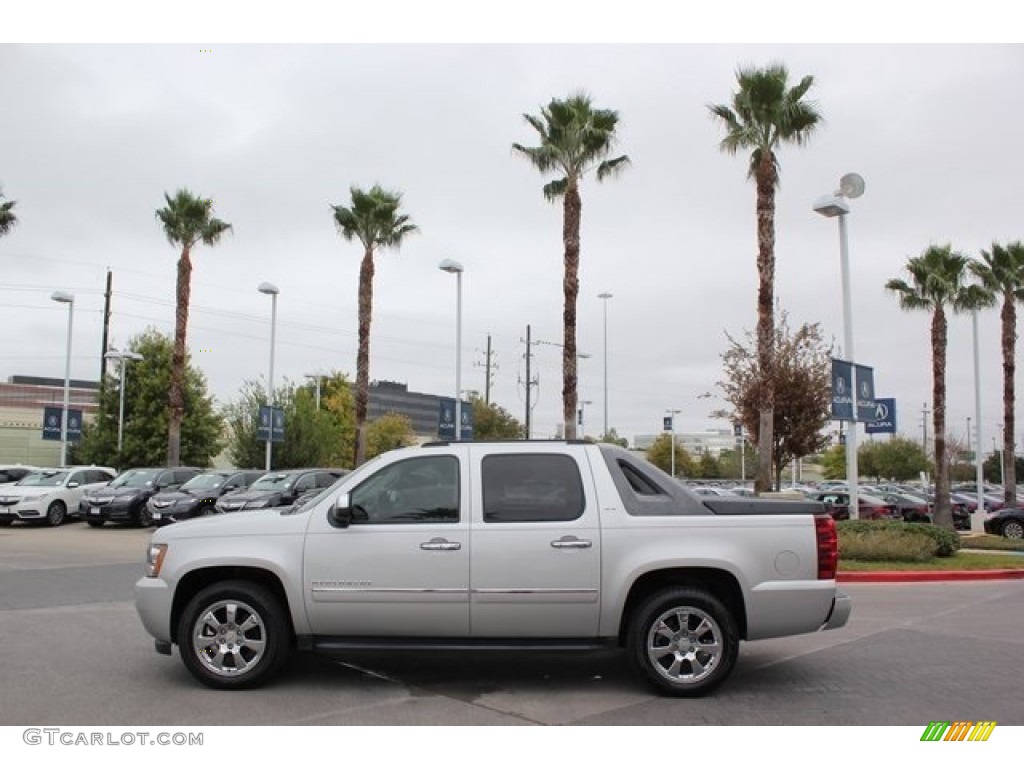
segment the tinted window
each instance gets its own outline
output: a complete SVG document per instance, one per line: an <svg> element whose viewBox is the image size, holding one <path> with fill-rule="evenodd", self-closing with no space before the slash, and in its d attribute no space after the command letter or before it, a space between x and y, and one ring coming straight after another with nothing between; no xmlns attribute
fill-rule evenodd
<svg viewBox="0 0 1024 768"><path fill-rule="evenodd" d="M653 481L634 467L624 462L620 461L619 466L633 491L639 495L646 496L656 496L665 495L665 492Z"/></svg>
<svg viewBox="0 0 1024 768"><path fill-rule="evenodd" d="M487 456L482 461L483 501L483 514L485 522L544 522L572 520L581 516L584 508L582 483L576 462L568 456L553 454L508 454Z"/></svg>
<svg viewBox="0 0 1024 768"><path fill-rule="evenodd" d="M356 522L382 523L455 522L459 521L459 473L458 460L452 456L431 456L400 461L385 467L370 477L351 492L350 501Z"/></svg>
<svg viewBox="0 0 1024 768"><path fill-rule="evenodd" d="M316 474L308 474L301 477L295 486L295 492L300 494L316 487Z"/></svg>
<svg viewBox="0 0 1024 768"><path fill-rule="evenodd" d="M111 487L144 488L152 486L154 479L162 473L158 470L152 469L138 469L126 471L111 483Z"/></svg>

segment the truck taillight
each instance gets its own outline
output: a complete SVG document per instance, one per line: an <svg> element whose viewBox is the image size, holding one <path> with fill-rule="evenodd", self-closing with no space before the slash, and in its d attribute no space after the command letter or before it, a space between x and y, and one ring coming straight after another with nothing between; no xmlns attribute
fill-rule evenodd
<svg viewBox="0 0 1024 768"><path fill-rule="evenodd" d="M826 513L814 515L817 547L818 573L818 579L835 579L838 565L838 538L834 521L830 515Z"/></svg>

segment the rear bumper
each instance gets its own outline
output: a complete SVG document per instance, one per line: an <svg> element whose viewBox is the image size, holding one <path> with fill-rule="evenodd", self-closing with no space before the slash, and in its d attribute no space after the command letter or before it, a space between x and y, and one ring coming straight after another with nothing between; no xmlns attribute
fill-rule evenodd
<svg viewBox="0 0 1024 768"><path fill-rule="evenodd" d="M842 592L837 592L833 600L832 609L826 621L821 628L823 630L837 629L846 625L852 610L852 600L849 596Z"/></svg>

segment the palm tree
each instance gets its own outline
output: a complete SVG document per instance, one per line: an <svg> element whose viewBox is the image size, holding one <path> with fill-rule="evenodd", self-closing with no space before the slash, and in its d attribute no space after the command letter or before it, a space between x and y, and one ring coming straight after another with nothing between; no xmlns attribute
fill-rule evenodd
<svg viewBox="0 0 1024 768"><path fill-rule="evenodd" d="M564 437L573 440L576 436L577 386L576 309L579 287L579 269L581 202L579 186L584 175L595 168L598 182L622 170L630 161L625 155L607 159L617 141L615 131L619 119L617 111L594 108L587 93L578 92L563 100L554 99L545 107L541 107L541 117L525 114L524 118L539 133L540 145L529 148L514 142L513 150L524 156L542 173L555 172L560 176L543 187L545 199L553 202L559 198L563 201L564 293L563 325L563 413Z"/></svg>
<svg viewBox="0 0 1024 768"><path fill-rule="evenodd" d="M212 246L217 244L224 233L232 229L231 225L213 216L213 200L196 196L186 189L179 189L173 197L165 193L166 207L157 210L156 215L169 242L181 248L177 269L175 337L173 346L169 392L169 415L167 461L168 466L177 466L180 462L181 427L184 415L184 389L186 370L186 337L190 297L190 285L192 269L191 251L199 243Z"/></svg>
<svg viewBox="0 0 1024 768"><path fill-rule="evenodd" d="M406 236L418 230L407 215L400 214L401 194L384 190L375 184L368 192L354 186L350 188L351 207L332 205L334 220L339 233L347 241L358 239L364 249L360 270L358 293L358 339L356 389L356 428L354 466L358 467L363 463L366 451L364 431L367 415L369 380L369 345L374 273L374 253L378 247L399 247Z"/></svg>
<svg viewBox="0 0 1024 768"><path fill-rule="evenodd" d="M3 202L4 195L0 190L0 236L7 235L13 228L17 222L17 217L13 212L13 208L16 204L16 201L10 200Z"/></svg>
<svg viewBox="0 0 1024 768"><path fill-rule="evenodd" d="M774 353L775 195L779 182L779 165L776 151L784 142L803 146L823 119L815 104L803 99L813 84L813 76L807 76L790 88L788 70L783 64L772 64L765 68L740 68L737 72L738 89L733 95L731 104L707 105L712 115L724 124L727 133L720 143L721 151L734 155L742 150L751 150L748 177L755 180L758 252L757 267L759 275L757 341L761 388L758 439L758 468L754 490L760 493L772 489L772 455L774 420L774 400L773 381Z"/></svg>
<svg viewBox="0 0 1024 768"><path fill-rule="evenodd" d="M971 272L978 277L982 284L993 296L1002 298L1001 317L1001 342L1003 358L1003 376L1004 424L1002 457L1005 501L1008 507L1016 506L1016 485L1014 433L1015 381L1016 302L1024 300L1024 243L1018 241L1004 246L994 243L991 252L981 251L981 261L972 261L969 265Z"/></svg>
<svg viewBox="0 0 1024 768"><path fill-rule="evenodd" d="M896 295L902 309L909 311L920 310L932 312L931 333L932 357L935 500L934 523L953 529L950 495L949 465L946 459L946 390L945 386L947 335L946 307L956 312L972 311L992 304L994 298L982 285L966 283L970 260L947 244L943 246L931 246L919 256L910 258L905 266L911 282L898 278L889 279L886 284L886 290Z"/></svg>

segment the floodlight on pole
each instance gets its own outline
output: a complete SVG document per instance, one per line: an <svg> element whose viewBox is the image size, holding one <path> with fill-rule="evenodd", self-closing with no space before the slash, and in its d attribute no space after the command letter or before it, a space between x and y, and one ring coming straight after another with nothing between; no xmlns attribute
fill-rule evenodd
<svg viewBox="0 0 1024 768"><path fill-rule="evenodd" d="M602 437L606 437L609 431L608 418L608 327L607 314L608 300L614 296L609 292L601 292L597 297L603 300L603 335L604 357L603 375L604 379L603 384L603 433Z"/></svg>
<svg viewBox="0 0 1024 768"><path fill-rule="evenodd" d="M258 292L271 296L272 302L269 369L268 380L268 403L271 407L271 415L265 449L265 470L269 472L271 468L272 458L272 441L274 425L274 418L273 407L275 400L273 385L274 375L274 361L276 326L276 308L279 291L277 286L268 282L261 282L258 287Z"/></svg>
<svg viewBox="0 0 1024 768"><path fill-rule="evenodd" d="M441 260L438 266L441 271L456 275L457 280L456 317L456 346L455 377L455 415L454 440L458 442L461 438L462 422L461 381L462 313L462 276L464 269L462 264L449 258Z"/></svg>
<svg viewBox="0 0 1024 768"><path fill-rule="evenodd" d="M56 291L51 294L51 300L68 305L68 319L65 364L65 372L63 396L63 407L61 423L61 441L60 464L63 468L67 463L67 447L68 417L70 393L70 366L72 342L73 315L75 296L70 293L62 291Z"/></svg>
<svg viewBox="0 0 1024 768"><path fill-rule="evenodd" d="M853 334L848 245L846 217L850 210L847 200L862 196L866 185L862 177L854 173L848 173L840 179L840 188L832 195L825 195L814 202L813 209L818 213L829 218L837 218L839 226L841 273L844 326L844 354L851 367L854 393L853 416L845 445L846 455L847 481L850 499L849 510L851 519L859 519L857 436L857 384Z"/></svg>
<svg viewBox="0 0 1024 768"><path fill-rule="evenodd" d="M126 367L127 361L141 361L144 357L138 353L128 351L122 352L112 348L104 354L104 358L110 360L118 360L120 364L119 383L119 408L117 454L118 464L120 468L123 464L122 452L123 446L123 430L125 401Z"/></svg>

